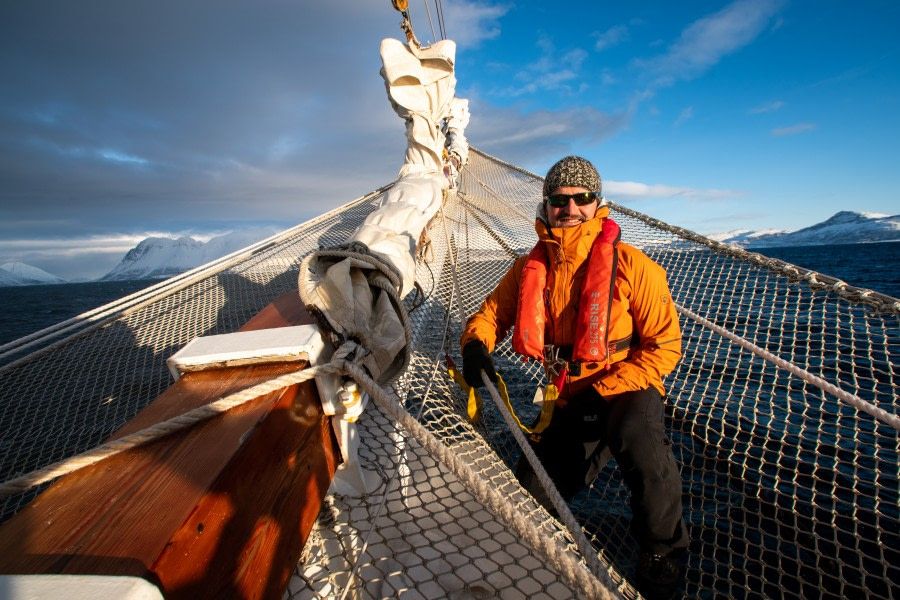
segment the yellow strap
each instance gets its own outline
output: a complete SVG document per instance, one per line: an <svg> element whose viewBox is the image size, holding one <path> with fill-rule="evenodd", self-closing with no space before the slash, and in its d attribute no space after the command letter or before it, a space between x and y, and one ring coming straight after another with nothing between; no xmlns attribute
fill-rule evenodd
<svg viewBox="0 0 900 600"><path fill-rule="evenodd" d="M393 7L398 11L403 12L408 9L408 4L407 0L392 0Z"/></svg>
<svg viewBox="0 0 900 600"><path fill-rule="evenodd" d="M462 390L468 394L467 414L468 418L471 423L477 423L481 420L482 399L479 391L475 388L470 387L465 381L461 373L456 370L455 366L448 366L448 373L455 382L459 385Z"/></svg>
<svg viewBox="0 0 900 600"><path fill-rule="evenodd" d="M510 401L507 387L501 376L497 374L497 388L502 400L517 424L524 432L530 435L536 435L541 433L546 429L550 422L558 394L556 386L551 383L545 388L540 417L534 428L530 428L522 424L516 415ZM468 394L467 409L467 415L470 423L477 423L481 420L482 408L482 398L477 388L470 387L454 366L449 366L448 373L452 379Z"/></svg>

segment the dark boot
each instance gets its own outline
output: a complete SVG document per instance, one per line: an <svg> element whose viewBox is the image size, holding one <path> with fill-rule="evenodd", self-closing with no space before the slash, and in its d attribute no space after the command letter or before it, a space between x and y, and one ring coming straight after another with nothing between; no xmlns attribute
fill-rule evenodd
<svg viewBox="0 0 900 600"><path fill-rule="evenodd" d="M648 552L642 552L639 558L636 571L636 587L642 596L650 600L667 600L673 597L676 591L681 591L685 576L685 568L682 552L675 551L667 555L661 555Z"/></svg>

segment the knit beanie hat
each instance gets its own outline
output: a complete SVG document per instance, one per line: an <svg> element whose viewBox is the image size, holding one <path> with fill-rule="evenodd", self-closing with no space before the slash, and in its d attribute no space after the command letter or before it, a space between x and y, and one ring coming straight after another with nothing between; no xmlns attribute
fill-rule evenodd
<svg viewBox="0 0 900 600"><path fill-rule="evenodd" d="M546 175L543 188L543 197L547 196L554 190L561 187L582 187L600 196L602 184L600 176L591 162L583 158L575 156L567 156L552 166Z"/></svg>

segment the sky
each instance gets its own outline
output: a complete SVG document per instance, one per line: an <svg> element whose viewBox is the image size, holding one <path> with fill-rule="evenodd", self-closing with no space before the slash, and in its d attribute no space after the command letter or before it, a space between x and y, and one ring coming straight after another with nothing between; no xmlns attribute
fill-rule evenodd
<svg viewBox="0 0 900 600"><path fill-rule="evenodd" d="M290 227L366 194L396 178L406 145L403 124L389 107L380 75L379 42L384 37L402 38L399 15L388 0L128 0L30 0L0 4L0 264L20 260L71 281L102 276L144 237L189 235L202 239L241 228L263 226ZM474 147L541 175L561 156L578 153L599 167L606 198L653 217L705 235L741 229L793 231L823 221L842 209L890 215L900 214L900 6L896 0L738 0L552 3L539 0L443 0L440 7L446 37L457 41L457 96L469 99L472 118L465 135ZM408 0L413 26L422 43L442 39L435 0Z"/></svg>

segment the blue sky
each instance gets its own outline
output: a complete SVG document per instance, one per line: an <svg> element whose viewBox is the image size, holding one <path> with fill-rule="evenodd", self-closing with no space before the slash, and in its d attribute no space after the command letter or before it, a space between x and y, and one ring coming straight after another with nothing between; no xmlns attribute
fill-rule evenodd
<svg viewBox="0 0 900 600"><path fill-rule="evenodd" d="M0 263L21 260L67 279L97 277L110 270L135 243L149 235L209 235L256 225L291 226L358 197L395 177L405 149L402 124L389 108L379 74L379 39L402 36L389 0L302 1L174 0L33 0L0 5L0 247ZM895 1L777 0L631 3L443 0L446 35L457 42L457 95L469 98L473 117L466 135L474 146L542 175L560 155L579 153L597 164L610 200L705 235L737 229L801 229L843 210L900 214L900 40L900 3ZM423 0L408 0L420 40L434 39Z"/></svg>

